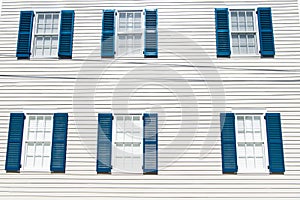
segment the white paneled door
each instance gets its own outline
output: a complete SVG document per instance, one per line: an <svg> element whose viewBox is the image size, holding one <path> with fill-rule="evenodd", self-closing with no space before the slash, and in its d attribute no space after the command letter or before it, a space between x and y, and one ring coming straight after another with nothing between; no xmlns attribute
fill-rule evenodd
<svg viewBox="0 0 300 200"><path fill-rule="evenodd" d="M143 127L142 115L115 115L113 122L114 126L113 127L112 165L113 165L112 172L115 173L143 173L142 167L143 163L143 131L142 127Z"/></svg>

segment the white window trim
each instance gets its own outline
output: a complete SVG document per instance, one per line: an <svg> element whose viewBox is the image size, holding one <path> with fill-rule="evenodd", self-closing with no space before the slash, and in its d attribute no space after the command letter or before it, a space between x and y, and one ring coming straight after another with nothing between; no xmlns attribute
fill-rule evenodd
<svg viewBox="0 0 300 200"><path fill-rule="evenodd" d="M261 170L251 170L241 169L238 167L237 175L238 174L270 174L269 169L269 161L268 148L267 139L266 126L266 122L264 118L266 113L264 112L256 112L253 110L254 111L246 112L239 112L235 113L235 129L236 143L237 161L237 166L239 162L238 159L238 142L237 138L238 130L237 121L237 117L241 115L243 116L247 115L251 116L256 115L260 115L261 117L261 122L262 136L264 144L265 162L266 166L265 169Z"/></svg>
<svg viewBox="0 0 300 200"><path fill-rule="evenodd" d="M25 117L24 124L22 140L22 144L21 159L21 165L20 172L24 173L31 172L38 172L47 173L51 173L50 169L50 165L49 165L49 169L45 170L47 169L38 168L32 169L25 169L25 164L24 166L25 158L25 153L26 149L25 146L26 140L25 138L28 132L28 120L30 115L40 115L44 116L47 115L52 117L52 123L54 119L54 114L52 113L31 112L30 112L26 112L28 113L24 113L26 118ZM52 149L52 145L53 141L52 142L53 130L53 126L50 127L52 127L51 132L51 138L50 149ZM50 154L50 163L51 165L51 158L52 156L50 152Z"/></svg>
<svg viewBox="0 0 300 200"><path fill-rule="evenodd" d="M122 8L124 9L118 9L114 12L118 15L115 16L116 20L115 25L115 47L116 57L127 57L142 58L144 57L143 50L144 52L145 29L145 13L144 9L133 9L135 10L130 9L126 9ZM120 55L118 51L119 43L118 37L119 33L119 18L120 12L140 12L141 14L141 43L142 53L140 54L134 54L124 55Z"/></svg>
<svg viewBox="0 0 300 200"><path fill-rule="evenodd" d="M60 34L61 16L61 10L56 10L44 9L42 10L38 9L40 10L35 10L34 14L35 16L33 19L33 23L31 39L31 52L30 59L45 60L49 59L50 60L56 59L57 60L59 59L58 54L60 38ZM58 32L57 51L57 55L53 56L36 56L34 55L35 47L35 38L37 26L37 14L39 13L57 13L59 14L58 23Z"/></svg>
<svg viewBox="0 0 300 200"><path fill-rule="evenodd" d="M142 118L140 122L140 126L142 133L142 137L143 135L143 114L139 114L131 113L133 114L125 113L127 114L119 113L113 113L113 116L114 120L112 120L112 144L111 161L112 168L111 172L113 175L117 175L121 174L131 175L129 174L136 175L143 174L143 168L141 168L141 171L135 172L129 173L131 172L123 172L114 168L115 159L114 150L114 145L116 141L116 128L117 130L116 123L116 117L119 116L134 115L139 116ZM142 160L142 164L143 162L143 148L144 142L143 144L143 139L141 139L140 153ZM141 167L143 167L142 165Z"/></svg>
<svg viewBox="0 0 300 200"><path fill-rule="evenodd" d="M257 7L253 8L255 7L241 6L233 6L231 7L228 8L229 15L228 13L229 27L230 45L231 53L230 57L233 58L245 58L243 57L249 58L253 57L255 58L259 58L260 56L260 42L259 31L257 14ZM253 10L254 16L253 14L254 20L254 27L256 35L257 54L234 54L233 51L232 33L231 28L232 27L231 22L231 11L234 10Z"/></svg>

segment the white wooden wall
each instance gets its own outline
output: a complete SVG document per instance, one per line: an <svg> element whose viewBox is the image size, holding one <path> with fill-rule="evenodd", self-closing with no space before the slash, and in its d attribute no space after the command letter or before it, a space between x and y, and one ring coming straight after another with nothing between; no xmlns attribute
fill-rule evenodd
<svg viewBox="0 0 300 200"><path fill-rule="evenodd" d="M2 15L0 19L0 183L0 199L60 199L65 196L70 199L133 198L147 198L154 197L164 199L184 198L239 199L247 198L262 199L300 199L300 193L300 57L300 31L298 5L297 0L254 0L250 1L234 0L227 1L211 0L202 1L190 0L156 1L152 0L108 1L89 0L81 1L58 0L54 1L26 0L3 0ZM219 117L219 112L237 110L241 109L258 110L281 113L285 162L286 171L285 175L222 175ZM96 175L96 150L97 116L98 112L128 113L159 112L159 175L135 176ZM69 123L66 174L48 174L24 173L18 174L6 173L4 169L5 163L9 116L10 112L30 112L34 111L69 112ZM262 59L258 57L228 58L216 59L214 8L231 6L252 7L272 7L276 54L275 58ZM102 9L120 9L132 9L157 8L159 16L159 59L132 58L100 59L100 49ZM75 28L72 60L39 59L25 60L17 60L15 54L20 10L60 10L63 9L75 9Z"/></svg>

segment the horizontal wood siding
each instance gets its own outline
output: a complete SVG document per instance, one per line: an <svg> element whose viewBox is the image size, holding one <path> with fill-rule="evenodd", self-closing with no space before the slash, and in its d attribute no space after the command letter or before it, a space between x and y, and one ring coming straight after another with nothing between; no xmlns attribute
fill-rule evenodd
<svg viewBox="0 0 300 200"><path fill-rule="evenodd" d="M3 0L0 21L0 168L0 199L60 199L65 196L71 199L81 199L85 197L90 199L109 198L147 198L154 197L158 199L190 198L233 199L253 198L258 199L300 199L300 88L300 26L297 0L257 0L249 1L235 0L225 1L213 0L199 1L193 0L153 1L149 0L109 1L88 0L78 1ZM222 175L219 113L237 109L264 109L270 112L281 112L285 165L286 171L284 175L262 175L256 174ZM99 112L133 113L158 112L158 152L159 170L158 175L131 176L125 175L96 175L97 116ZM65 174L7 173L4 171L9 119L10 112L24 112L33 110L69 113L67 157ZM275 44L276 51L275 58L244 57L216 58L215 26L214 8L232 6L272 7ZM100 47L103 9L129 9L158 8L158 58L128 58L100 59ZM15 56L20 10L75 10L73 53L73 60L42 59L17 60Z"/></svg>

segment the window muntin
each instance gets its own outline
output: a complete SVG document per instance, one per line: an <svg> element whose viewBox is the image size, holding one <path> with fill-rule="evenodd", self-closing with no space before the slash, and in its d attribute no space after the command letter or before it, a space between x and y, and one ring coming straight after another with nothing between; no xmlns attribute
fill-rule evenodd
<svg viewBox="0 0 300 200"><path fill-rule="evenodd" d="M263 119L263 115L240 115L240 114L236 116L236 130L237 138L236 136L237 146L237 150L238 172L267 172L268 168L267 141L266 140L265 124Z"/></svg>
<svg viewBox="0 0 300 200"><path fill-rule="evenodd" d="M142 173L143 151L143 147L142 116L140 115L116 115L114 120L113 143L113 157L112 161L113 165L113 172L126 173Z"/></svg>
<svg viewBox="0 0 300 200"><path fill-rule="evenodd" d="M117 40L117 55L120 56L141 56L143 52L143 38L142 15L142 11L119 11L117 15Z"/></svg>
<svg viewBox="0 0 300 200"><path fill-rule="evenodd" d="M58 48L59 26L59 18L60 14L55 12L56 13L36 13L36 20L34 33L33 46L33 56L36 57L57 57Z"/></svg>
<svg viewBox="0 0 300 200"><path fill-rule="evenodd" d="M242 55L257 55L258 53L258 41L257 36L258 38L256 23L255 10L230 10L231 32L231 38L232 52L233 54Z"/></svg>
<svg viewBox="0 0 300 200"><path fill-rule="evenodd" d="M25 170L48 171L50 171L51 149L52 141L52 137L53 115L28 115L26 120L26 124L24 133L23 138L22 169Z"/></svg>

